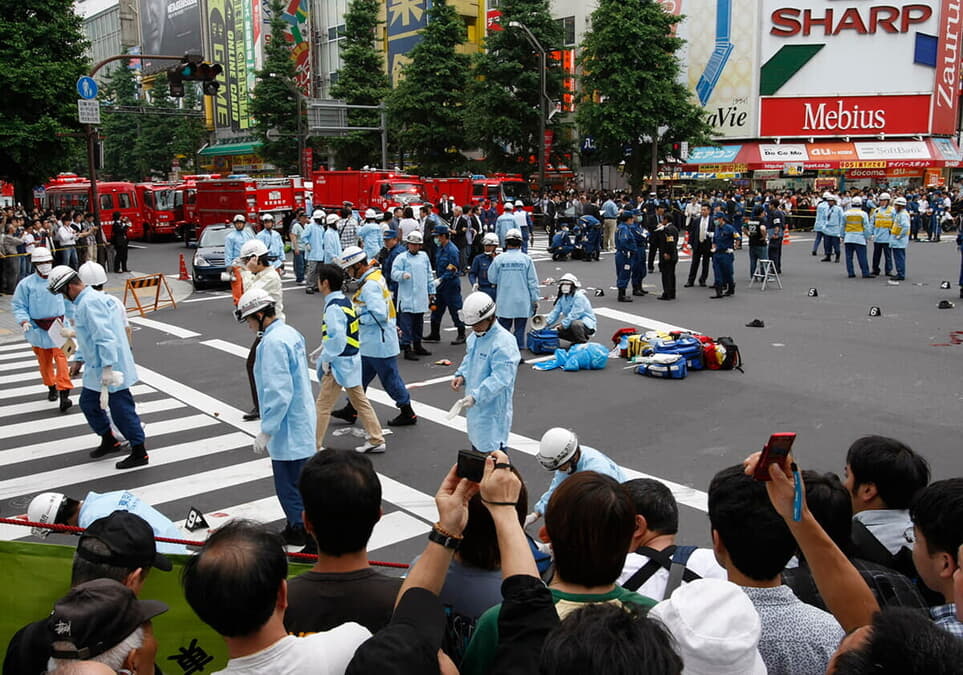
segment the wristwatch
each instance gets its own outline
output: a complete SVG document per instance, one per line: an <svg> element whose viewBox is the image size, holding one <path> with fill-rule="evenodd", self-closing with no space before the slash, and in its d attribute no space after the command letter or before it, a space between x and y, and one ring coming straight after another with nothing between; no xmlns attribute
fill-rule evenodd
<svg viewBox="0 0 963 675"><path fill-rule="evenodd" d="M433 527L429 533L428 538L429 540L453 551L457 551L459 549L462 539L443 533L436 528Z"/></svg>

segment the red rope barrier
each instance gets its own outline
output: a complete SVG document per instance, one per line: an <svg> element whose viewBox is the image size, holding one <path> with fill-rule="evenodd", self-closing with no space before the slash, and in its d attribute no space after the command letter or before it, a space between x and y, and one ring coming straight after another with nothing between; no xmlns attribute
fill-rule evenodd
<svg viewBox="0 0 963 675"><path fill-rule="evenodd" d="M79 534L84 532L85 528L69 525L33 522L25 519L0 517L0 524L4 524L46 529L57 532ZM178 544L200 548L205 545L207 541L198 541L154 536L155 541L166 543ZM401 563L369 560L369 564L376 566L403 569L409 568L409 564ZM313 561L317 559L316 555L297 552L287 552L287 557L301 561Z"/></svg>

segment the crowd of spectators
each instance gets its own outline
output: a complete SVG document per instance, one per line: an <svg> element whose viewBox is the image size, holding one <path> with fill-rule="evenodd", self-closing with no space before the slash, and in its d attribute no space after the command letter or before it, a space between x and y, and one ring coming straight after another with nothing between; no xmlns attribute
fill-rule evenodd
<svg viewBox="0 0 963 675"><path fill-rule="evenodd" d="M310 570L290 579L284 540L262 523L230 520L185 562L181 575L184 597L197 616L223 638L229 658L221 673L390 673L701 674L946 674L959 672L963 654L963 477L931 481L927 460L896 439L868 435L855 441L845 456L844 477L772 464L767 482L754 478L759 453L717 472L708 486L708 525L712 549L689 546L679 528L678 506L668 487L653 479L618 480L592 471L576 472L553 491L537 534L523 529L529 501L523 478L501 450L489 454L479 484L459 477L453 465L435 493L438 517L424 549L401 579L370 567L366 547L381 513L381 485L368 457L349 451L323 450L306 462L300 477L305 527L317 544L317 561ZM3 673L151 673L157 650L151 619L167 610L166 603L138 598L150 569L171 570L171 561L156 551L150 526L133 514L118 511L93 523L78 540L69 593L55 603L49 616L23 627L8 645Z"/></svg>

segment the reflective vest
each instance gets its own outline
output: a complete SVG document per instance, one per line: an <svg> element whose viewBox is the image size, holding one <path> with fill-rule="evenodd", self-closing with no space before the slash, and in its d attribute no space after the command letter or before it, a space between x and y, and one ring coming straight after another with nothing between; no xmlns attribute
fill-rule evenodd
<svg viewBox="0 0 963 675"><path fill-rule="evenodd" d="M892 227L895 213L895 209L888 207L885 209L881 208L877 208L875 212L875 228L890 230Z"/></svg>
<svg viewBox="0 0 963 675"><path fill-rule="evenodd" d="M347 331L346 346L338 356L351 356L357 354L360 346L359 335L359 321L351 302L344 297L331 300L332 304L338 305L344 313L347 319ZM322 341L328 340L329 336L327 330L326 322L322 322Z"/></svg>
<svg viewBox="0 0 963 675"><path fill-rule="evenodd" d="M365 278L364 282L373 281L377 283L381 289L382 295L387 305L389 319L396 319L396 308L395 308L392 295L387 286L386 281L380 269L375 269ZM352 302L359 307L365 304L361 298L361 287L352 298Z"/></svg>
<svg viewBox="0 0 963 675"><path fill-rule="evenodd" d="M850 233L864 233L864 222L863 218L865 214L864 212L858 209L851 209L846 211L845 216L845 232Z"/></svg>

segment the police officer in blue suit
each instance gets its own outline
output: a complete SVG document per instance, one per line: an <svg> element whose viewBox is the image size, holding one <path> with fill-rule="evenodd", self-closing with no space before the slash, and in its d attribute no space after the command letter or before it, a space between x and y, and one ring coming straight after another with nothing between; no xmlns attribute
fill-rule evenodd
<svg viewBox="0 0 963 675"><path fill-rule="evenodd" d="M432 234L435 247L435 274L437 281L435 306L432 310L430 322L431 328L430 335L424 338L425 342L441 342L440 331L441 321L447 309L457 330L457 335L451 344L456 346L466 342L465 327L458 314L462 307L462 301L460 281L460 254L457 247L450 241L450 228L443 224L434 226Z"/></svg>
<svg viewBox="0 0 963 675"><path fill-rule="evenodd" d="M619 222L615 236L615 245L616 249L615 262L617 276L618 302L631 302L632 298L627 295L627 290L637 256L641 258L644 264L645 257L640 255L632 227L636 217L633 211L623 211L620 215Z"/></svg>
<svg viewBox="0 0 963 675"><path fill-rule="evenodd" d="M261 217L263 229L255 237L264 242L271 257L271 265L277 269L279 274L283 274L285 256L284 245L280 234L274 229L275 225L274 217L271 213L266 213Z"/></svg>
<svg viewBox="0 0 963 675"><path fill-rule="evenodd" d="M741 236L729 221L728 217L719 212L715 217L715 231L712 248L715 295L710 297L715 299L733 295L735 287L734 276L734 250L735 240Z"/></svg>
<svg viewBox="0 0 963 675"><path fill-rule="evenodd" d="M474 291L481 291L489 295L493 300L497 300L497 290L489 278L488 271L495 257L498 244L497 234L489 232L484 234L483 241L483 252L475 256L468 274L470 282Z"/></svg>

